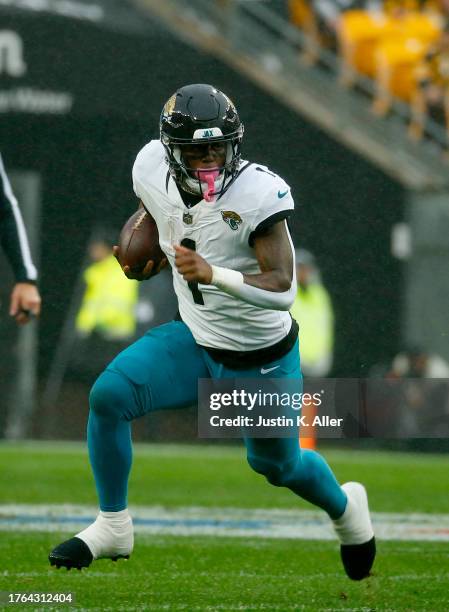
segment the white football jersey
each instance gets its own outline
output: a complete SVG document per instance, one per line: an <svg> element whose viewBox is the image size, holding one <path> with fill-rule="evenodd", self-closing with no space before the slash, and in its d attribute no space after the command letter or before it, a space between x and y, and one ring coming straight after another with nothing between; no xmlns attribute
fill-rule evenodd
<svg viewBox="0 0 449 612"><path fill-rule="evenodd" d="M157 224L161 249L165 252L173 271L174 287L179 303L180 315L191 331L197 343L202 346L233 351L249 351L271 346L283 339L290 330L292 323L290 313L283 311L269 310L254 306L227 294L212 285L188 284L176 270L174 245L184 244L196 250L208 263L250 274L261 273L251 242L251 235L262 223L275 215L279 219L285 218L294 207L289 186L279 177L264 166L243 161L240 166L239 174L222 196L209 203L203 200L191 208L187 208L182 199L175 182L169 174L163 144L155 140L148 143L138 154L133 169L133 186L135 192Z"/></svg>

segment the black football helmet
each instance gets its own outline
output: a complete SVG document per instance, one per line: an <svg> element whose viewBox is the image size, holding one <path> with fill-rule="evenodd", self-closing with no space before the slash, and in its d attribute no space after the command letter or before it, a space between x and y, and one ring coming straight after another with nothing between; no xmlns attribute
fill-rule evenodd
<svg viewBox="0 0 449 612"><path fill-rule="evenodd" d="M183 160L182 145L188 145L222 142L226 144L226 159L223 167L218 169L213 195L220 195L237 173L240 163L240 151L244 128L233 103L224 93L207 84L191 84L178 89L165 104L160 117L160 138L166 152L166 157L171 175L180 187L189 192L200 195L205 191L198 173L193 173Z"/></svg>

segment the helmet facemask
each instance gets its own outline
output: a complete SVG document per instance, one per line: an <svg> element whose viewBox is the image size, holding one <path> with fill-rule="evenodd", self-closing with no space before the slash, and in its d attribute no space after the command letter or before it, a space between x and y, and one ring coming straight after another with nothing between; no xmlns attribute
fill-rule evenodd
<svg viewBox="0 0 449 612"><path fill-rule="evenodd" d="M203 197L206 201L211 202L216 197L220 196L236 175L240 164L240 149L243 130L243 126L238 133L230 137L216 138L212 140L194 139L188 141L176 142L169 138L161 138L165 151L170 173L178 185L187 192ZM182 154L182 145L209 144L214 142L225 142L226 146L225 162L222 166L192 169L185 161Z"/></svg>

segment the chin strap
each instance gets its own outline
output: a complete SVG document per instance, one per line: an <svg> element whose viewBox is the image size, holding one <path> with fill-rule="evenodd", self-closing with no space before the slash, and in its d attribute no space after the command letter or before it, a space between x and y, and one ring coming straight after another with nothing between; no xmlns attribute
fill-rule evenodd
<svg viewBox="0 0 449 612"><path fill-rule="evenodd" d="M208 202L212 202L214 200L215 182L221 172L218 170L200 170L195 171L198 178L203 184L204 181L207 185L207 190L203 195L204 199Z"/></svg>

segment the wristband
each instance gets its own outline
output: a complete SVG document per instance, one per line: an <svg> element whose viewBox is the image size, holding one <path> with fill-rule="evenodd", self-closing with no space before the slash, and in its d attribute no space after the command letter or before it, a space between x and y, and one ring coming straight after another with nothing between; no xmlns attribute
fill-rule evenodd
<svg viewBox="0 0 449 612"><path fill-rule="evenodd" d="M287 311L292 305L296 295L296 277L294 271L291 285L289 290L282 292L269 291L249 285L244 282L243 274L237 271L212 265L212 278L211 283L226 293L241 300L258 307L267 309Z"/></svg>
<svg viewBox="0 0 449 612"><path fill-rule="evenodd" d="M211 284L212 284L225 291L238 291L242 287L244 283L243 274L237 271L217 266L212 265L212 275Z"/></svg>

